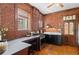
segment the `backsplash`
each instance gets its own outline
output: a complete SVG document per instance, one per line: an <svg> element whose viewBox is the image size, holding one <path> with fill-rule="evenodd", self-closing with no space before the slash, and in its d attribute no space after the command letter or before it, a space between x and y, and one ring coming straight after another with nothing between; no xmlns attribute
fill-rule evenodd
<svg viewBox="0 0 79 59"><path fill-rule="evenodd" d="M47 28L46 30L45 28L45 32L61 32L61 29L51 28Z"/></svg>

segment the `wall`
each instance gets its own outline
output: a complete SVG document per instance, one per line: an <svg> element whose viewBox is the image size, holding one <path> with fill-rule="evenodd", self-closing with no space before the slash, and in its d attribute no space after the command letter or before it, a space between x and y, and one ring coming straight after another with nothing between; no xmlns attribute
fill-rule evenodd
<svg viewBox="0 0 79 59"><path fill-rule="evenodd" d="M38 31L40 29L39 25L39 21L42 21L43 23L43 16L39 11L38 9L37 11L37 9L33 7L32 10L33 11L32 14L32 30L34 31Z"/></svg>
<svg viewBox="0 0 79 59"><path fill-rule="evenodd" d="M77 8L75 8L63 11L52 13L48 14L44 16L44 20L45 24L44 26L45 28L46 24L49 24L56 28L60 28L60 26L63 26L63 16L72 15L76 14L75 15L79 14L79 7Z"/></svg>
<svg viewBox="0 0 79 59"><path fill-rule="evenodd" d="M30 27L30 31L35 31L39 30L39 20L44 20L42 18L43 16L40 12L39 10L34 7L30 6L32 5L26 4L16 4L16 8L20 8L28 12L30 16L30 20L29 18L30 22L29 27ZM28 33L25 33L29 31L18 31L20 32L16 31L16 36L18 37L22 37L26 35ZM40 17L40 15L41 15L41 16ZM17 24L17 23L16 22L16 24Z"/></svg>
<svg viewBox="0 0 79 59"><path fill-rule="evenodd" d="M24 30L20 31L17 30L18 24L18 22L16 22L17 18L17 8L20 8L26 11L28 11L26 12L30 14L30 17L32 17L32 7L30 5L26 4L16 4L15 7L15 14L16 12L15 16L16 17L15 20L16 27L15 25L16 29L15 27L16 34L16 38L22 37L26 36L28 30ZM27 19L31 21L33 19L31 18L29 19ZM30 24L31 24L31 23L30 22ZM30 25L29 26L30 28Z"/></svg>
<svg viewBox="0 0 79 59"><path fill-rule="evenodd" d="M6 37L8 39L12 39L15 38L15 29L14 31L15 27L14 23L15 24L14 22L15 20L14 21L15 17L15 14L14 9L15 11L14 6L14 4L1 4L0 7L1 5L0 9L1 7L1 15L0 13L1 17L1 25L8 28L9 31L7 32ZM9 38L9 37L10 37L11 38Z"/></svg>
<svg viewBox="0 0 79 59"><path fill-rule="evenodd" d="M17 38L26 36L26 35L28 31L29 30L18 31L17 29L18 25L17 20L17 8L20 8L28 12L30 16L29 22L30 20L29 24L30 22L29 26L30 30L29 28L30 31L35 31L32 29L38 29L39 27L37 26L39 26L38 22L39 18L39 14L36 19L36 17L33 17L34 11L33 13L33 9L36 9L35 11L36 15L39 13L40 13L36 8L31 6L32 5L26 4L28 3L24 4L25 3L14 4L10 3L12 4L5 3L7 4L0 4L0 24L3 26L8 28L8 33L7 31L6 37L3 37L9 40L11 40ZM36 23L36 24L34 27L33 25ZM38 12L37 14L36 12L37 10ZM42 18L42 13L41 16Z"/></svg>
<svg viewBox="0 0 79 59"><path fill-rule="evenodd" d="M1 24L1 8L0 9L0 26ZM0 6L1 7L1 4Z"/></svg>
<svg viewBox="0 0 79 59"><path fill-rule="evenodd" d="M63 20L63 16L69 16L76 15L77 17L76 21L77 20L79 20L78 15L79 17L79 7L77 8L75 8L63 11L53 13L45 15L44 17L44 21L45 23L44 27L47 25L45 24L49 24L55 28L56 28L55 32L57 32L58 32L57 28L58 30L61 26L61 29L62 27L61 32L64 32L63 29L64 31L63 27L65 27L63 25L64 21ZM75 35L77 34L71 35L67 34L69 35L65 35L62 33L62 41L61 39L62 43L62 44L74 46L76 46L78 45L77 42L78 44L77 39L77 35ZM77 33L77 27L76 26L75 28L74 32ZM51 31L51 30L48 31L54 32L54 30ZM77 22L75 23L77 24ZM47 30L47 29L46 28L46 30ZM77 26L76 24L75 27L76 25ZM56 30L57 30L57 31L56 31Z"/></svg>

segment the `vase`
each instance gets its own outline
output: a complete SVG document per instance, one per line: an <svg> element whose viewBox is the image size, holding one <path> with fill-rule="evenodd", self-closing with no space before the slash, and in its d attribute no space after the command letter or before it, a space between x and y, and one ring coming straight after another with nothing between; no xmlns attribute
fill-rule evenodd
<svg viewBox="0 0 79 59"><path fill-rule="evenodd" d="M8 48L8 45L7 40L0 40L0 54L4 53Z"/></svg>

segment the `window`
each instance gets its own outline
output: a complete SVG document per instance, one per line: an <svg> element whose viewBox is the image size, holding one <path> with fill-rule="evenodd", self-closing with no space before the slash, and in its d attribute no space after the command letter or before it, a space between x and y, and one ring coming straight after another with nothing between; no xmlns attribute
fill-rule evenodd
<svg viewBox="0 0 79 59"><path fill-rule="evenodd" d="M43 22L42 24L42 20L39 20L39 27L42 28Z"/></svg>
<svg viewBox="0 0 79 59"><path fill-rule="evenodd" d="M76 15L73 15L69 16L63 16L63 20L65 21L66 20L75 20L76 19Z"/></svg>
<svg viewBox="0 0 79 59"><path fill-rule="evenodd" d="M29 18L27 12L23 10L18 8L18 30L28 30L28 20Z"/></svg>

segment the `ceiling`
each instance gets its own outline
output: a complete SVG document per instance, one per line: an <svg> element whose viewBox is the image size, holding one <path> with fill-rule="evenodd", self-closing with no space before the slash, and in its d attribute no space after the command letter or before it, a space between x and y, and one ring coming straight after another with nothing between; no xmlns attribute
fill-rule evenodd
<svg viewBox="0 0 79 59"><path fill-rule="evenodd" d="M46 7L52 3L30 3L30 4L40 10L41 13L46 14L56 12L63 10L74 8L79 7L79 3L63 3L64 5L64 9L61 8L57 5L59 4L56 4L52 6L49 8Z"/></svg>

